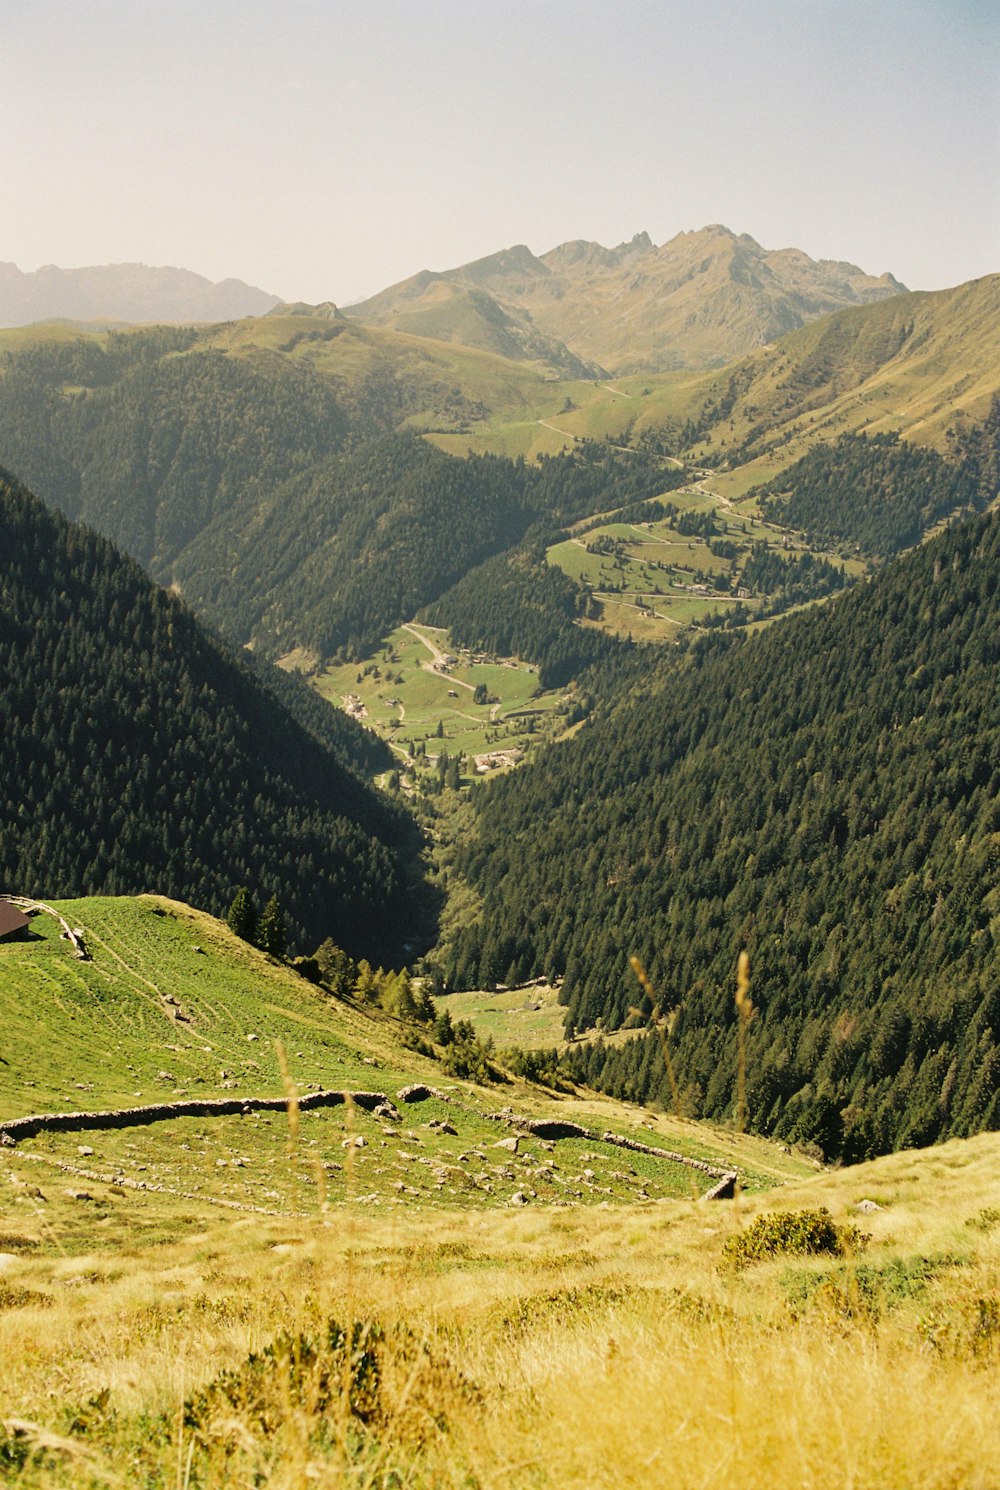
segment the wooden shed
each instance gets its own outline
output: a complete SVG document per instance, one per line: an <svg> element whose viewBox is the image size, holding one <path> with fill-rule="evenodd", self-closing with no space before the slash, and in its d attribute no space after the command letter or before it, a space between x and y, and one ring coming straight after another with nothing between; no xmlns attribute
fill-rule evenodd
<svg viewBox="0 0 1000 1490"><path fill-rule="evenodd" d="M14 940L24 936L30 924L28 916L17 907L7 902L0 901L0 942Z"/></svg>

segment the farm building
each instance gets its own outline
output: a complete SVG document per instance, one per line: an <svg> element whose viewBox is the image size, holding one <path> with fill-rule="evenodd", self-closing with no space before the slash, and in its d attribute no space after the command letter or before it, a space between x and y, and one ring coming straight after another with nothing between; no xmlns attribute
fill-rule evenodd
<svg viewBox="0 0 1000 1490"><path fill-rule="evenodd" d="M17 939L23 937L29 927L29 919L27 915L15 906L0 900L0 943Z"/></svg>

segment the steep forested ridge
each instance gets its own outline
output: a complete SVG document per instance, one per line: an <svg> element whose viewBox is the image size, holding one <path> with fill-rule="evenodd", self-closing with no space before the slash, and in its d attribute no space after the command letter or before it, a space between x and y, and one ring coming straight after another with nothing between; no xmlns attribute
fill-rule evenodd
<svg viewBox="0 0 1000 1490"><path fill-rule="evenodd" d="M446 973L457 985L511 980L544 970L565 976L562 993L570 1026L623 1024L640 994L626 963L633 951L645 958L665 1007L675 1007L674 1056L693 1111L715 1115L731 1112L736 1063L732 987L737 953L750 951L756 1015L749 1033L749 1103L754 1124L849 1156L1000 1124L1000 517L961 523L839 600L742 642L714 636L662 670L643 692L522 772L492 784L478 795L479 833L460 864L487 907L479 923L466 929L453 948ZM623 1049L579 1054L580 1073L629 1097L667 1096L658 1042L640 1040Z"/></svg>
<svg viewBox="0 0 1000 1490"><path fill-rule="evenodd" d="M220 914L239 885L248 883L263 899L276 894L288 916L293 944L310 950L325 936L374 959L398 953L413 913L403 887L411 827L405 814L370 791L343 763L355 753L351 722L308 721L320 701L303 702L294 682L266 678L207 634L178 599L152 585L139 567L98 536L51 513L5 474L0 481L0 717L3 721L4 766L0 782L0 884L9 891L50 896L161 891ZM362 739L362 757L374 748Z"/></svg>
<svg viewBox="0 0 1000 1490"><path fill-rule="evenodd" d="M71 518L87 521L148 567L158 581L170 581L174 562L212 520L267 490L341 447L348 425L329 385L277 357L232 358L212 349L191 349L196 336L190 331L156 327L153 331L111 335L105 344L90 340L35 348L7 358L0 386L0 458L31 487Z"/></svg>
<svg viewBox="0 0 1000 1490"><path fill-rule="evenodd" d="M810 542L823 546L848 542L867 554L890 555L916 543L934 523L963 507L974 508L982 502L979 467L971 452L959 462L946 460L936 452L900 441L896 435L865 436L845 433L835 444L817 446L777 479L758 489L762 513L770 520L805 531Z"/></svg>

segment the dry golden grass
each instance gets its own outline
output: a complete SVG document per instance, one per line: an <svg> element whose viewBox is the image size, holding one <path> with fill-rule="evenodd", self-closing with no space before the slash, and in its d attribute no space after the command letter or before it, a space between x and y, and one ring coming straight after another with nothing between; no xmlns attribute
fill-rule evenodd
<svg viewBox="0 0 1000 1490"><path fill-rule="evenodd" d="M56 1245L26 1251L8 1234L0 1285L30 1297L0 1312L0 1478L25 1486L334 1486L687 1487L991 1487L999 1459L1000 1227L994 1224L1000 1139L990 1136L803 1180L741 1203L667 1202L639 1207L377 1215L345 1204L312 1219L205 1217L185 1239L112 1252L62 1256ZM215 1415L198 1429L184 1423L184 1400L285 1332L317 1337L329 1317L379 1321L383 1327L381 1413L365 1427L347 1411L340 1384L325 1396L315 1376L276 1371L262 1389L276 1422L264 1429L251 1403ZM737 1273L722 1262L725 1238L762 1211L820 1206L872 1233L868 1250L853 1259L780 1257ZM867 1196L883 1208L859 1217L856 1204Z"/></svg>

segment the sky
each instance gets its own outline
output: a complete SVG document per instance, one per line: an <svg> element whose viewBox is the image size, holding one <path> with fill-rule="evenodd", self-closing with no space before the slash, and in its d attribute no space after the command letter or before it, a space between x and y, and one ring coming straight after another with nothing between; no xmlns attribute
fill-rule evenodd
<svg viewBox="0 0 1000 1490"><path fill-rule="evenodd" d="M912 288L936 289L1000 270L1000 2L991 0L348 0L0 0L3 120L0 129L0 257L24 269L133 261L190 268L214 280L234 276L288 299L350 303L425 268L446 269L519 242L540 253L574 237L614 245L645 229L656 244L717 221L773 249L794 246L817 258L846 259L877 275L888 270Z"/></svg>

